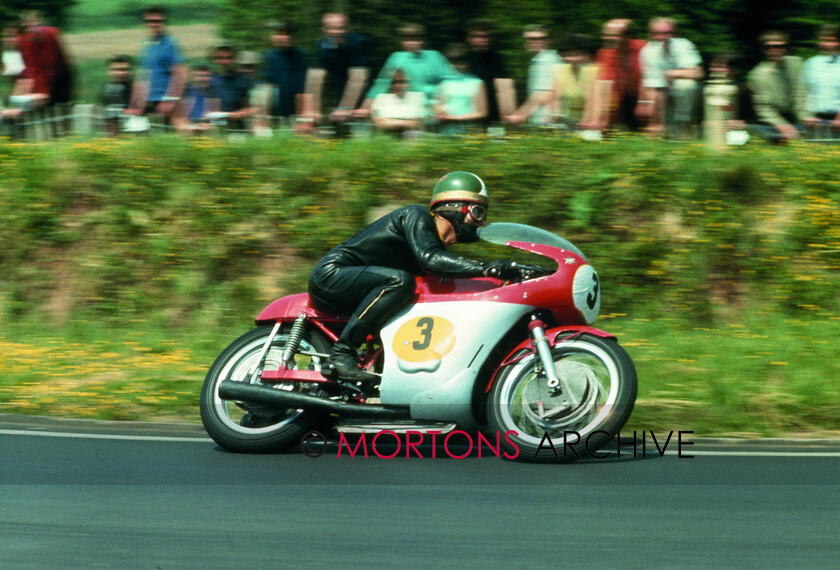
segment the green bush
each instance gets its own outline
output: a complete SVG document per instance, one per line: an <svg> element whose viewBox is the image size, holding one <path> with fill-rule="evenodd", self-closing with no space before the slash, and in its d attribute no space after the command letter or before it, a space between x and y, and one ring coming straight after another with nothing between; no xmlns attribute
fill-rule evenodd
<svg viewBox="0 0 840 570"><path fill-rule="evenodd" d="M273 297L304 290L310 268L323 253L367 224L370 210L410 203L426 203L435 180L449 170L470 169L484 176L491 194L491 219L533 224L568 237L585 251L603 279L605 313L678 315L693 323L707 323L759 303L765 310L827 314L838 309L838 252L840 241L837 148L802 143L781 149L758 144L723 155L711 155L699 142L677 146L628 136L594 146L571 138L522 136L500 141L486 139L430 140L407 145L388 139L337 142L288 137L237 143L166 136L110 140L68 140L40 145L0 143L0 237L6 245L0 252L0 312L16 319L63 318L89 313L114 322L151 315L181 325L185 315L201 313L224 321L231 315L253 315ZM491 255L480 247L464 250L477 255Z"/></svg>

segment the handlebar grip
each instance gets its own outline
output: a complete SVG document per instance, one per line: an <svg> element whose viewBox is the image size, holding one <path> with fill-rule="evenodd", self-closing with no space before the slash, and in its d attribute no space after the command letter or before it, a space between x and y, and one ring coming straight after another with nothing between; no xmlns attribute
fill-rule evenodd
<svg viewBox="0 0 840 570"><path fill-rule="evenodd" d="M554 270L548 269L535 265L524 265L513 261L507 269L513 270L517 275L507 275L503 276L503 273L507 273L502 266L490 266L485 273L486 276L501 279L513 280L515 281L537 277L550 275L554 273Z"/></svg>
<svg viewBox="0 0 840 570"><path fill-rule="evenodd" d="M520 271L523 275L530 276L545 276L553 274L555 270L548 269L541 266L535 265L519 265Z"/></svg>

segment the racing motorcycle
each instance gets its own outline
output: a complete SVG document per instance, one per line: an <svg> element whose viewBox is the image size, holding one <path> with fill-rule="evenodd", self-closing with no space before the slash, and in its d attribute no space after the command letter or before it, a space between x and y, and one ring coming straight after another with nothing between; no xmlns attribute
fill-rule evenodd
<svg viewBox="0 0 840 570"><path fill-rule="evenodd" d="M555 461L555 454L542 452L547 438L564 442L575 459L606 445L625 424L636 400L637 378L632 360L612 335L591 326L599 314L601 298L600 279L582 252L570 242L545 230L521 224L495 223L478 230L481 240L534 253L554 262L556 268L519 264L519 278L507 281L491 277L448 279L437 276L417 276L414 300L387 322L376 339L370 336L358 355L362 366L380 378L375 385L349 385L335 378L326 360L349 315L323 313L310 305L307 292L274 300L256 318L256 327L231 343L217 358L206 375L200 398L201 419L207 432L221 447L238 452L266 452L296 448L307 433L335 428L344 434L386 429L395 432L473 430L493 434L508 458Z"/></svg>

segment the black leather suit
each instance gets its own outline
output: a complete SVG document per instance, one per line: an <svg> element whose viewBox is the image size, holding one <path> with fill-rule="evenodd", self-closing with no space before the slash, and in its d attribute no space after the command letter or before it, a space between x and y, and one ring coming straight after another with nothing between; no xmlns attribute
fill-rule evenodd
<svg viewBox="0 0 840 570"><path fill-rule="evenodd" d="M391 316L411 299L415 288L415 276L425 272L452 277L480 276L487 267L486 263L465 259L447 252L437 230L435 218L427 208L419 205L410 205L391 212L330 251L318 262L309 279L309 293L312 304L322 311L354 313L341 338L353 346L360 346L367 334L377 332Z"/></svg>

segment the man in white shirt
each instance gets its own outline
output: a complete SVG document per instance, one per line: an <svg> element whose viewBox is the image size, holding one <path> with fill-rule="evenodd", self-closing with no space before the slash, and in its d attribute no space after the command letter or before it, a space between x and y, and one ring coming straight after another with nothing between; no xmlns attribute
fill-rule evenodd
<svg viewBox="0 0 840 570"><path fill-rule="evenodd" d="M675 22L669 18L653 18L649 24L650 40L640 52L639 59L642 75L642 92L638 104L637 115L648 118L649 122L646 130L650 133L688 134L699 95L699 80L703 78L702 60L694 44L685 38L674 37L675 31Z"/></svg>
<svg viewBox="0 0 840 570"><path fill-rule="evenodd" d="M820 28L818 35L818 45L821 53L806 60L803 65L801 78L805 86L806 100L804 124L813 129L817 129L823 126L829 126L835 136L840 128L840 56L838 52L840 48L840 28L836 25L825 25Z"/></svg>
<svg viewBox="0 0 840 570"><path fill-rule="evenodd" d="M528 98L522 106L504 120L511 124L518 124L527 120L530 125L546 125L553 121L557 113L556 106L555 79L556 67L562 60L555 50L548 49L549 39L548 29L541 25L532 25L525 28L523 35L527 50L534 55L530 63L527 87Z"/></svg>

